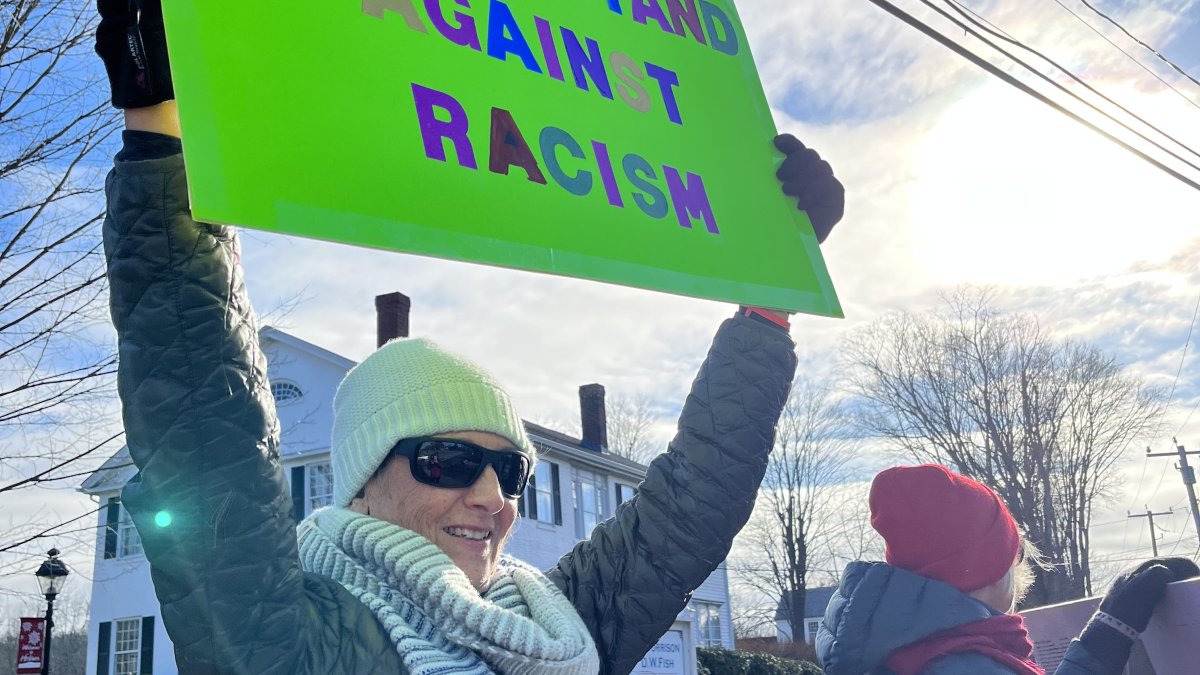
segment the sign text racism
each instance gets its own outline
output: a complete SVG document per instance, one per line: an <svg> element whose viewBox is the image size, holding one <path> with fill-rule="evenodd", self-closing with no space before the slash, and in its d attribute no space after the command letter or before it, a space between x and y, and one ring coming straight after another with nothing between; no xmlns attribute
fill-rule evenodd
<svg viewBox="0 0 1200 675"><path fill-rule="evenodd" d="M390 11L401 14L410 30L438 35L453 44L478 53L481 58L518 62L533 77L546 77L610 101L618 99L635 111L647 113L656 108L671 124L683 126L686 120L676 93L681 78L670 67L614 50L605 50L597 39L533 13L519 18L504 0L488 0L485 25L473 14L471 0L424 0L428 25L411 0L363 0L362 13L381 19ZM491 108L488 170L506 176L512 167L519 167L532 182L547 185L547 177L565 191L583 198L596 189L596 174L609 205L624 208L627 196L647 217L662 218L672 209L680 225L690 229L693 218L701 219L708 233L719 234L720 229L702 176L663 162L658 169L639 153L628 150L616 163L607 142L594 139L582 144L569 130L546 125L533 138L537 154L509 110L502 107ZM725 55L737 56L741 45L728 14L707 0L629 0L596 0L605 2L608 10L645 27L699 43ZM465 169L479 170L478 155L469 138L470 115L452 93L413 82L411 86L425 157L442 162L453 161ZM629 195L623 195L616 178L615 163L632 189Z"/></svg>

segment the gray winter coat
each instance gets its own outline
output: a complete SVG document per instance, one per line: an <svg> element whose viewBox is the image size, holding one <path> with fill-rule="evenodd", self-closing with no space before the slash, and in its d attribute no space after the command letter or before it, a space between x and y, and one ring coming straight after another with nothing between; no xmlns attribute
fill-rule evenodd
<svg viewBox="0 0 1200 675"><path fill-rule="evenodd" d="M831 599L818 633L815 649L827 675L891 675L885 664L892 651L923 639L936 632L1000 615L996 610L942 582L917 575L881 562L854 562L847 566L840 586ZM924 675L1013 675L1013 671L987 656L974 653L954 653L930 661ZM1079 642L1074 641L1054 675L1119 675L1121 669L1104 668Z"/></svg>
<svg viewBox="0 0 1200 675"><path fill-rule="evenodd" d="M107 179L108 212L104 225L113 318L119 341L119 384L128 446L139 472L122 496L142 538L165 626L174 643L180 672L268 674L404 673L398 653L372 613L335 581L301 570L288 489L279 463L279 430L232 229L195 222L190 216L182 157L118 162ZM794 345L785 332L742 317L722 325L683 409L676 438L652 464L638 494L547 573L577 609L595 639L605 675L626 674L674 621L693 591L726 556L733 538L750 514L795 366ZM171 510L175 522L163 529L152 520L159 510Z"/></svg>

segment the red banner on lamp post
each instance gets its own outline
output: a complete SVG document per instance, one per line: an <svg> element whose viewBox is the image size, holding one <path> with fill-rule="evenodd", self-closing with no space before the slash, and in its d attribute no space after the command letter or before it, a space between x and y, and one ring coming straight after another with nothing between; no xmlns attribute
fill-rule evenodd
<svg viewBox="0 0 1200 675"><path fill-rule="evenodd" d="M27 674L31 675L41 673L43 668L43 659L45 635L45 618L21 618L18 644L16 674L21 675Z"/></svg>

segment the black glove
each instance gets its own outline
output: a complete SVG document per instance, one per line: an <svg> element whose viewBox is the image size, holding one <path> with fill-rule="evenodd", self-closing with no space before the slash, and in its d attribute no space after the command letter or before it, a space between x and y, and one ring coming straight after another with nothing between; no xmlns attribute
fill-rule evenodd
<svg viewBox="0 0 1200 675"><path fill-rule="evenodd" d="M1168 583L1200 575L1200 568L1190 560L1182 558L1150 559L1133 570L1119 577L1102 601L1098 611L1108 615L1139 633L1146 629L1155 608L1163 596ZM1079 639L1096 658L1115 669L1123 668L1129 657L1134 638L1094 616Z"/></svg>
<svg viewBox="0 0 1200 675"><path fill-rule="evenodd" d="M817 152L807 147L791 134L781 134L774 139L774 145L787 156L777 172L778 179L783 183L783 193L797 198L798 209L806 212L819 242L824 242L833 227L843 218L845 202L845 187L835 178L830 163L821 159Z"/></svg>
<svg viewBox="0 0 1200 675"><path fill-rule="evenodd" d="M98 0L98 8L101 19L96 36L96 51L103 61L109 78L113 105L118 108L131 108L146 107L174 99L174 95L160 0Z"/></svg>

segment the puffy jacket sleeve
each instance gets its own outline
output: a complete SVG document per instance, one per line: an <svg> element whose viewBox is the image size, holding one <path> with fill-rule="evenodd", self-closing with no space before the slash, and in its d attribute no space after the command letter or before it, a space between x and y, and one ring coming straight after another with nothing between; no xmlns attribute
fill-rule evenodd
<svg viewBox="0 0 1200 675"><path fill-rule="evenodd" d="M1125 664L1121 664L1120 667L1107 666L1098 659L1079 641L1075 640L1071 644L1062 661L1056 669L1053 675L1119 675L1125 670Z"/></svg>
<svg viewBox="0 0 1200 675"><path fill-rule="evenodd" d="M180 673L236 673L367 672L374 659L386 657L387 641L355 639L352 629L381 632L345 590L301 572L290 502L279 462L279 429L239 262L239 246L231 228L194 222L189 212L182 156L143 161L119 161L107 180L108 211L104 224L104 242L120 358L118 380L128 447L140 474L126 487L122 497L141 535L166 628L174 643ZM155 513L171 514L169 526L155 526Z"/></svg>
<svg viewBox="0 0 1200 675"><path fill-rule="evenodd" d="M597 526L589 539L577 545L548 574L576 606L597 643L604 675L627 674L672 624L692 593L727 556L734 537L749 518L774 439L775 426L786 399L796 366L793 342L784 331L739 316L722 324L683 408L677 434L665 453L653 461L635 497L618 508L614 517Z"/></svg>

